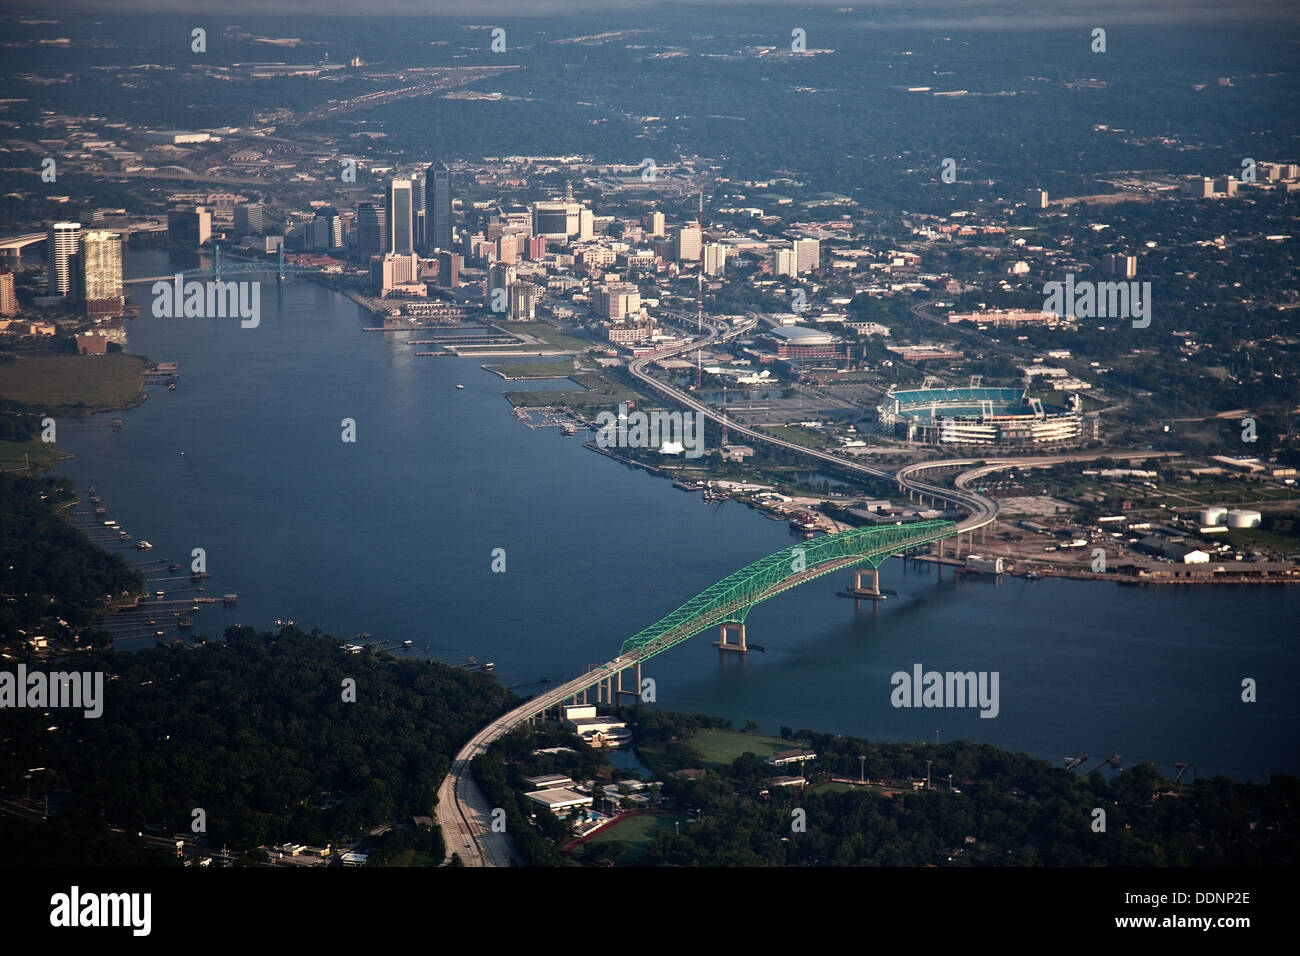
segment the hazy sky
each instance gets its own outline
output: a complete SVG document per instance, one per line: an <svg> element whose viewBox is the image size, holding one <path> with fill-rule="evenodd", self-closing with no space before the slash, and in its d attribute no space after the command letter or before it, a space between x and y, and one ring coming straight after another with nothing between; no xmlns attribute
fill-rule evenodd
<svg viewBox="0 0 1300 956"><path fill-rule="evenodd" d="M801 11L811 7L834 9L852 7L845 24L905 26L930 29L1011 29L1059 26L1084 27L1167 22L1227 22L1264 19L1300 23L1300 4L1293 0L1100 0L1088 4L1069 0L816 0L797 3L773 3L760 0L687 0L673 4L656 0L65 0L0 0L0 10L57 16L61 12L92 10L100 12L150 11L228 17L253 14L278 15L450 16L477 20L485 16L518 17L626 12L644 16L644 25L653 26L656 18L668 18L693 7L722 11L734 6L741 30L748 10L765 6L764 19L783 10L796 26Z"/></svg>

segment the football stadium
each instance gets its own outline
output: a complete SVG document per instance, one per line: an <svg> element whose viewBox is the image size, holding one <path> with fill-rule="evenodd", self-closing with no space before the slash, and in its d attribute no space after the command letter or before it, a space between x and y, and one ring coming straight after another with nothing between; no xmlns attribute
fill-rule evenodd
<svg viewBox="0 0 1300 956"><path fill-rule="evenodd" d="M1080 442L1084 430L1078 394L1070 394L1064 411L1046 411L1039 399L1029 397L1026 390L1017 388L968 387L964 388L924 388L890 391L877 409L882 430L912 442L927 444L987 445L1064 444Z"/></svg>

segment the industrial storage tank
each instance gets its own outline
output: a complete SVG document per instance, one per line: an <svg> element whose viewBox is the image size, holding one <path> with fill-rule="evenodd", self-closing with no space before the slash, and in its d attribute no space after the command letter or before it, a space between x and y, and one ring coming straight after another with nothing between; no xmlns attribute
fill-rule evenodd
<svg viewBox="0 0 1300 956"><path fill-rule="evenodd" d="M1227 519L1229 528L1247 528L1258 527L1261 522L1261 515L1258 511L1246 509L1238 509L1228 512Z"/></svg>
<svg viewBox="0 0 1300 956"><path fill-rule="evenodd" d="M1212 527L1224 524L1227 513L1227 509L1221 506L1209 506L1200 512L1200 518L1202 526Z"/></svg>

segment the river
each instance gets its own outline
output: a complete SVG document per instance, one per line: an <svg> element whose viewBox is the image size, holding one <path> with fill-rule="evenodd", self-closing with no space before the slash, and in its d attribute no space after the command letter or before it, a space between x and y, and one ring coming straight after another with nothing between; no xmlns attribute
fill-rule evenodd
<svg viewBox="0 0 1300 956"><path fill-rule="evenodd" d="M470 359L417 357L406 333L363 332L374 320L350 301L308 280L273 281L263 281L259 327L242 328L238 319L157 319L150 314L148 286L132 286L142 316L128 322L129 351L181 364L178 390L156 389L113 430L106 415L62 429L60 447L77 455L56 470L98 490L112 518L157 547L149 556L188 564L191 548L205 548L212 593L239 592L237 607L204 606L194 631L216 635L233 622L269 629L276 618L294 618L304 629L413 642L412 653L449 662L494 661L499 679L526 695L616 655L620 642L728 573L793 541L788 528L734 502L710 505L663 480L596 455L552 428L529 429L512 418L502 392L511 386ZM1222 774L1257 781L1300 770L1299 660L1293 642L1300 596L1292 589L1128 589L1099 582L965 579L927 564L892 560L882 567L881 584L900 593L874 609L834 596L850 579L846 571L818 579L755 608L748 617L748 639L766 651L722 657L703 633L647 664L661 708L757 720L767 733L783 725L888 740L973 739L1059 761L1067 755L1090 754L1087 767L1116 752L1126 766L1150 760L1171 776L1175 761L1192 764L1189 776ZM998 672L999 714L986 720L974 709L894 709L890 676L920 663L926 670ZM129 249L127 276L172 272L166 251ZM1241 702L1241 680L1258 681L1258 703ZM345 417L356 420L356 443L340 440ZM491 570L496 548L505 549L506 572Z"/></svg>

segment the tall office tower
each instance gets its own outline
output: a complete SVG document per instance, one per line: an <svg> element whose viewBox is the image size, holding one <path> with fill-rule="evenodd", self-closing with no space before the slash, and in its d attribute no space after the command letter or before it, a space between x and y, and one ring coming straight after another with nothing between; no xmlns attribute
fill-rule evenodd
<svg viewBox="0 0 1300 956"><path fill-rule="evenodd" d="M702 233L701 228L697 225L682 226L677 230L675 254L678 261L696 261L700 260Z"/></svg>
<svg viewBox="0 0 1300 956"><path fill-rule="evenodd" d="M450 252L453 248L452 181L449 169L445 162L438 160L433 163L426 176L426 202L428 210L428 247Z"/></svg>
<svg viewBox="0 0 1300 956"><path fill-rule="evenodd" d="M706 274L711 275L721 275L725 273L726 253L726 247L720 243L706 243L703 248L703 267Z"/></svg>
<svg viewBox="0 0 1300 956"><path fill-rule="evenodd" d="M1026 203L1030 208L1039 209L1044 209L1048 208L1048 192L1037 188L1027 190L1025 196Z"/></svg>
<svg viewBox="0 0 1300 956"><path fill-rule="evenodd" d="M260 202L237 205L234 210L233 216L234 232L241 237L247 235L261 235L265 229L264 210L264 205Z"/></svg>
<svg viewBox="0 0 1300 956"><path fill-rule="evenodd" d="M527 244L527 254L529 259L533 261L539 261L545 258L547 251L547 241L545 236L535 236L529 238Z"/></svg>
<svg viewBox="0 0 1300 956"><path fill-rule="evenodd" d="M203 206L196 206L191 209L182 209L169 212L168 221L168 241L173 244L196 248L202 246L210 240L212 232L212 215L210 210Z"/></svg>
<svg viewBox="0 0 1300 956"><path fill-rule="evenodd" d="M805 239L803 240L796 240L791 244L796 260L796 271L800 274L815 271L819 266L820 240Z"/></svg>
<svg viewBox="0 0 1300 956"><path fill-rule="evenodd" d="M48 277L47 284L49 294L67 296L74 287L70 259L78 252L81 223L59 222L53 224L48 232L47 259Z"/></svg>
<svg viewBox="0 0 1300 956"><path fill-rule="evenodd" d="M413 234L413 185L410 180L396 179L389 182L386 211L388 220L388 239L389 251L397 255L410 255L414 253Z"/></svg>
<svg viewBox="0 0 1300 956"><path fill-rule="evenodd" d="M1120 276L1126 279L1131 279L1135 277L1137 272L1137 257L1132 255L1120 255L1107 255L1102 258L1102 270L1105 275Z"/></svg>
<svg viewBox="0 0 1300 956"><path fill-rule="evenodd" d="M775 250L774 257L773 271L776 276L784 276L795 277L797 273L797 261L794 250Z"/></svg>
<svg viewBox="0 0 1300 956"><path fill-rule="evenodd" d="M579 209L579 218L578 241L589 241L593 239L595 233L594 220L594 215L592 211L586 208Z"/></svg>
<svg viewBox="0 0 1300 956"><path fill-rule="evenodd" d="M17 314L18 308L14 284L14 274L8 270L0 270L0 315L11 316Z"/></svg>
<svg viewBox="0 0 1300 956"><path fill-rule="evenodd" d="M355 220L356 242L356 255L364 263L368 263L373 255L381 255L388 251L387 242L387 215L385 209L371 203L364 202L357 205Z"/></svg>
<svg viewBox="0 0 1300 956"><path fill-rule="evenodd" d="M665 236L665 215L661 212L652 212L645 217L643 221L645 226L649 231L649 235L653 237L661 237Z"/></svg>
<svg viewBox="0 0 1300 956"><path fill-rule="evenodd" d="M427 241L428 235L426 174L416 174L411 178L413 193L413 230L415 249L419 252L425 252L427 248Z"/></svg>
<svg viewBox="0 0 1300 956"><path fill-rule="evenodd" d="M510 318L515 321L533 321L536 317L535 312L537 303L541 296L542 288L538 285L525 281L509 284L508 290Z"/></svg>
<svg viewBox="0 0 1300 956"><path fill-rule="evenodd" d="M80 248L73 258L76 298L87 315L119 315L125 308L122 273L122 239L119 233L104 231L88 231L81 236Z"/></svg>
<svg viewBox="0 0 1300 956"><path fill-rule="evenodd" d="M459 274L463 259L461 255L446 251L440 251L438 255L439 266L438 275L438 285L453 289L459 282Z"/></svg>

